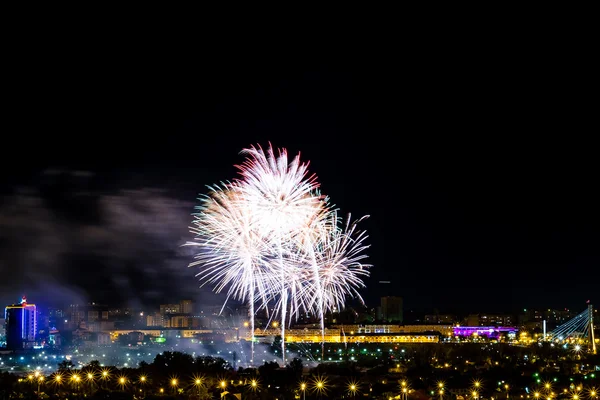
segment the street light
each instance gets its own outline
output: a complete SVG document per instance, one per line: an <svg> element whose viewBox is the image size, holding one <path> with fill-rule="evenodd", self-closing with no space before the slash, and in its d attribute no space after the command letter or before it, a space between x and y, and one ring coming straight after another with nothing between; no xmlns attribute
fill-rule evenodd
<svg viewBox="0 0 600 400"><path fill-rule="evenodd" d="M439 394L440 400L442 400L444 392L444 382L440 381L437 385L439 389Z"/></svg>
<svg viewBox="0 0 600 400"><path fill-rule="evenodd" d="M302 382L300 385L300 389L302 390L303 394L303 399L305 400L305 396L306 386L307 386L305 382Z"/></svg>
<svg viewBox="0 0 600 400"><path fill-rule="evenodd" d="M479 399L480 390L482 386L481 381L476 379L476 380L473 381L473 397L477 400Z"/></svg>
<svg viewBox="0 0 600 400"><path fill-rule="evenodd" d="M92 373L87 373L86 378L89 384L90 388L89 387L90 393L90 394L92 393L94 386L94 374Z"/></svg>
<svg viewBox="0 0 600 400"><path fill-rule="evenodd" d="M408 390L408 385L407 381L404 380L400 382L401 390L401 397L403 400L407 400L408 398L409 388Z"/></svg>
<svg viewBox="0 0 600 400"><path fill-rule="evenodd" d="M195 376L194 379L194 384L196 387L198 391L198 395L200 398L200 390L204 383L204 381L203 377L199 376Z"/></svg>
<svg viewBox="0 0 600 400"><path fill-rule="evenodd" d="M313 381L312 382L313 386L313 390L318 394L319 398L327 392L327 380L324 376L318 375L313 377Z"/></svg>
<svg viewBox="0 0 600 400"><path fill-rule="evenodd" d="M105 369L103 371L102 369L101 375L102 385L101 385L103 389L105 388L105 384L107 379L109 379L109 371Z"/></svg>
<svg viewBox="0 0 600 400"><path fill-rule="evenodd" d="M38 395L39 397L40 387L41 384L44 380L44 376L39 376L38 379L38 390L37 388Z"/></svg>

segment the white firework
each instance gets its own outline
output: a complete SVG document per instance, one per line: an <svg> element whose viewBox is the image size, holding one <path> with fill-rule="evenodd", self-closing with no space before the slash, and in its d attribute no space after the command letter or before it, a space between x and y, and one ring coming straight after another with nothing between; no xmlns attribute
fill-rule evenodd
<svg viewBox="0 0 600 400"><path fill-rule="evenodd" d="M250 214L244 210L236 200L239 194L235 185L230 184L223 187L216 186L211 188L209 195L204 197L198 211L195 215L194 226L191 231L196 234L196 240L187 244L201 247L190 266L202 266L197 276L203 285L210 284L217 294L227 288L227 299L231 298L248 303L250 310L249 314L252 339L252 357L253 361L255 304L259 301L259 307L267 304L269 300L268 295L273 284L268 282L273 276L271 265L266 258L269 248L263 238L250 228Z"/></svg>
<svg viewBox="0 0 600 400"><path fill-rule="evenodd" d="M297 307L303 304L302 297L296 289L295 281L289 277L290 263L286 262L289 255L294 252L293 246L297 243L305 243L313 238L320 236L328 220L329 210L327 199L318 192L319 185L315 175L308 175L308 163L301 163L299 154L289 163L286 149L280 149L277 155L270 145L266 152L261 147L252 147L241 151L249 157L239 167L241 178L238 182L242 195L240 199L241 207L248 210L251 215L253 227L272 244L277 255L280 283L279 311L281 319L282 357L285 365L285 330L288 308L291 304L290 317L298 313ZM314 278L318 281L317 273ZM292 302L288 303L289 298Z"/></svg>
<svg viewBox="0 0 600 400"><path fill-rule="evenodd" d="M365 285L361 279L369 275L368 264L363 264L366 234L357 230L357 222L348 221L340 228L337 213L321 193L315 175L308 175L308 163L301 163L299 155L288 161L287 151L283 148L276 153L270 145L266 152L258 146L241 151L248 157L238 168L241 176L235 182L212 187L208 195L203 197L191 231L196 234L196 240L186 244L200 247L195 261L189 265L202 268L197 275L203 285L210 284L215 292L227 291L227 299L224 306L230 298L249 303L253 343L254 341L254 313L273 303L277 311L271 316L281 318L282 356L285 365L285 326L301 313L315 313L321 319L322 347L324 340L324 315L326 311L341 310L348 296L362 300L358 290Z"/></svg>

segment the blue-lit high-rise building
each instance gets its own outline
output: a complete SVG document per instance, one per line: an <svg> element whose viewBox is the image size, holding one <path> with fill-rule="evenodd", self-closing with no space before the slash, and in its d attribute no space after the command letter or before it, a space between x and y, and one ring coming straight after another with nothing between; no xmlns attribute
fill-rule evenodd
<svg viewBox="0 0 600 400"><path fill-rule="evenodd" d="M20 303L7 306L5 310L6 344L8 349L15 350L33 348L36 339L37 329L37 312L35 304L29 304L24 296Z"/></svg>

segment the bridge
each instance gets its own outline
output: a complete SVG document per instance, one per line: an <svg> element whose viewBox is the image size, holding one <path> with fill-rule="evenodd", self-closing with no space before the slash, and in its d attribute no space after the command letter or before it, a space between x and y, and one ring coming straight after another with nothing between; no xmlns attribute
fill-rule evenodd
<svg viewBox="0 0 600 400"><path fill-rule="evenodd" d="M594 327L594 310L592 304L588 304L588 307L583 311L567 322L557 327L551 332L546 335L545 331L542 340L557 343L572 344L576 346L586 343L589 345L589 349L593 354L597 354Z"/></svg>

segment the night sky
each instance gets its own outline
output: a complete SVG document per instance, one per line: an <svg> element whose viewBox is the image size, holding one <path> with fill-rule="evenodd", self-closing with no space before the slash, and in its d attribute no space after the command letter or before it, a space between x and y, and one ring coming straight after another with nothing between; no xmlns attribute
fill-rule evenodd
<svg viewBox="0 0 600 400"><path fill-rule="evenodd" d="M246 52L208 55L139 53L122 50L99 57L92 49L73 56L69 49L39 49L39 58L14 61L3 130L0 211L0 302L15 302L23 293L37 303L90 301L148 307L186 297L214 303L213 295L199 289L188 263L192 260L191 249L180 245L193 237L187 232L198 193L205 193L207 185L234 178L242 149L253 144L284 146L292 153L300 152L322 184L322 190L344 214L371 216L362 226L369 232L371 275L364 293L368 304L375 307L381 294L403 296L407 309L461 312L508 311L531 307L584 309L587 299L600 303L597 271L600 261L599 160L592 133L597 131L596 111L585 95L591 72L585 53L570 53L567 48L536 46L535 50L497 46L458 48L443 44L426 49L374 54L293 56Z"/></svg>

